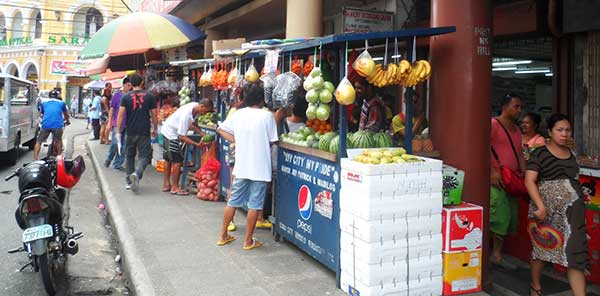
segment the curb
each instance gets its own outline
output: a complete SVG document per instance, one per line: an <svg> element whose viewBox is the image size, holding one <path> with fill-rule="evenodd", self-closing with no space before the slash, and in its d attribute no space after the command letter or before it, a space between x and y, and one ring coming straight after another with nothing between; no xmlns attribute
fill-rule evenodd
<svg viewBox="0 0 600 296"><path fill-rule="evenodd" d="M135 295L142 296L155 296L155 291L143 261L132 239L121 239L124 238L131 238L132 236L127 225L127 221L124 219L117 202L113 199L114 195L107 184L108 184L96 155L93 149L90 147L89 142L86 142L87 149L100 182L102 192L106 201L106 204L110 219L115 229L119 243L119 248L122 254L124 264Z"/></svg>

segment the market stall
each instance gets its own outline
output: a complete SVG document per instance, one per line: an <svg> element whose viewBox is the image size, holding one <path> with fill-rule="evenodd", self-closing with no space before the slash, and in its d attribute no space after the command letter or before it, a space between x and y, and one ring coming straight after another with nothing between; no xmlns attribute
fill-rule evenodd
<svg viewBox="0 0 600 296"><path fill-rule="evenodd" d="M338 85L335 100L330 103L329 95L325 94L309 107L315 108L319 132L304 130L300 131L303 135L290 134L282 136L278 149L277 176L275 187L275 206L274 221L276 238L283 238L292 243L335 272L339 282L341 274L340 265L340 198L342 175L341 160L347 156L348 143L353 147L374 147L373 142L380 142L369 135L359 132L349 135L347 131L347 106L336 103L346 94ZM307 87L307 95L314 88L322 91L326 89L324 81L335 82L336 85L345 80L347 57L348 50L354 48L364 48L366 40L369 46L380 46L392 40L403 43L406 50L402 55L409 61L413 61L416 38L449 33L455 31L454 27L439 28L373 33L358 33L329 36L285 47L281 51L284 56L316 48L322 57L327 54L328 64L333 71L310 74L314 87ZM409 87L405 94L406 106L406 134L404 146L409 154L412 149L412 122L411 101L412 92ZM339 132L335 134L327 133L327 124ZM372 83L385 83L380 80L369 77ZM323 59L313 59L319 62L319 68L323 69ZM315 126L313 117L310 126ZM307 97L309 103L315 99ZM381 141L385 142L386 138L382 136ZM327 122L324 129L322 122ZM320 140L315 141L316 135Z"/></svg>

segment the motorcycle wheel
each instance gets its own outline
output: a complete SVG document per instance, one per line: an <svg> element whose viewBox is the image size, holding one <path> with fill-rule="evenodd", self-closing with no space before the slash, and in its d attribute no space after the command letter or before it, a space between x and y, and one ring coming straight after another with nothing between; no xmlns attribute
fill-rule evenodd
<svg viewBox="0 0 600 296"><path fill-rule="evenodd" d="M37 256L39 269L41 274L44 287L48 295L53 296L56 294L56 288L57 288L55 276L55 264L54 260L50 254L46 253L42 255Z"/></svg>

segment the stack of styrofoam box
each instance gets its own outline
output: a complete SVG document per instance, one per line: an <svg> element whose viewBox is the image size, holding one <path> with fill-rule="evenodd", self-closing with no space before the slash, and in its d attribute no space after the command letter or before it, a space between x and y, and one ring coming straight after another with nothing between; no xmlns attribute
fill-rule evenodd
<svg viewBox="0 0 600 296"><path fill-rule="evenodd" d="M361 153L363 149L352 149L348 151L349 158L341 160L340 224L341 232L340 242L341 288L353 296L358 292L362 296L379 295L442 295L442 236L441 232L442 190L442 161L424 158L424 162L373 165L360 163L351 160L354 155Z"/></svg>

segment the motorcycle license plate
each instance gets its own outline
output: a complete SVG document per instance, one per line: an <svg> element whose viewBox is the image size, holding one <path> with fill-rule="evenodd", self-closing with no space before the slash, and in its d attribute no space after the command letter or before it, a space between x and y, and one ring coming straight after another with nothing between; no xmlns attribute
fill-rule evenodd
<svg viewBox="0 0 600 296"><path fill-rule="evenodd" d="M40 239L51 237L53 236L53 229L51 225L46 224L38 226L29 228L28 228L23 232L22 239L24 243L30 242L33 241Z"/></svg>

